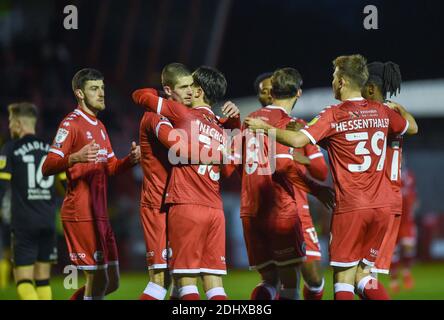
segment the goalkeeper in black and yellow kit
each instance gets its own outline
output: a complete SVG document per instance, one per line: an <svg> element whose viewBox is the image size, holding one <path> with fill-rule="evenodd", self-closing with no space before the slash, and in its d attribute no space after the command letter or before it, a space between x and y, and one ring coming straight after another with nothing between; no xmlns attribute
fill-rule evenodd
<svg viewBox="0 0 444 320"><path fill-rule="evenodd" d="M11 190L11 246L14 277L19 298L26 300L52 300L52 293L50 285L50 277L51 263L57 260L55 221L55 176L43 177L42 172L42 165L50 148L49 144L34 135L37 119L37 109L32 103L16 103L8 106L9 118L9 127L12 140L5 144L0 153L0 202L10 184Z"/></svg>

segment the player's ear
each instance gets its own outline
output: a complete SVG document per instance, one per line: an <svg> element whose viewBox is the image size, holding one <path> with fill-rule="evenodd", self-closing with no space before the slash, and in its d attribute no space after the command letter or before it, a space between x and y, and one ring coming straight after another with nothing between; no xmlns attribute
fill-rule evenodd
<svg viewBox="0 0 444 320"><path fill-rule="evenodd" d="M297 98L300 98L302 94L302 89L298 89L297 94L296 93Z"/></svg>
<svg viewBox="0 0 444 320"><path fill-rule="evenodd" d="M203 95L203 91L201 87L197 87L194 91L194 96L195 98L199 98Z"/></svg>
<svg viewBox="0 0 444 320"><path fill-rule="evenodd" d="M172 89L168 86L163 86L163 89L164 91L169 97L172 96Z"/></svg>
<svg viewBox="0 0 444 320"><path fill-rule="evenodd" d="M375 93L376 89L374 85L375 84L370 84L366 86L366 89L369 96L373 96Z"/></svg>
<svg viewBox="0 0 444 320"><path fill-rule="evenodd" d="M83 91L80 89L76 89L74 92L75 95L77 99L84 100L85 98Z"/></svg>

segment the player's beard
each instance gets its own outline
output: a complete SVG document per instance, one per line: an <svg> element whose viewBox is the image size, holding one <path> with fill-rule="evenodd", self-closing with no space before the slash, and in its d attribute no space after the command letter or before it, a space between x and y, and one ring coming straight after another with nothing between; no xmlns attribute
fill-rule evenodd
<svg viewBox="0 0 444 320"><path fill-rule="evenodd" d="M100 110L101 111L105 110L105 104L106 103L97 101L93 102L88 99L88 97L85 97L84 102L87 108L91 110L93 112L97 114Z"/></svg>

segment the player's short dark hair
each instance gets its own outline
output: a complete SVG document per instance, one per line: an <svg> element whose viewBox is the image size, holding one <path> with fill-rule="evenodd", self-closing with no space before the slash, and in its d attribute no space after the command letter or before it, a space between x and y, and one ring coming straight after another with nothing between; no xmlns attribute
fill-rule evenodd
<svg viewBox="0 0 444 320"><path fill-rule="evenodd" d="M101 72L95 69L90 68L86 68L77 72L74 76L72 80L72 87L73 91L80 89L83 90L85 85L87 81L104 80L104 77Z"/></svg>
<svg viewBox="0 0 444 320"><path fill-rule="evenodd" d="M190 71L184 64L178 63L170 63L163 68L161 76L161 81L163 86L168 86L172 88L174 88L177 83L178 79L185 76L191 76L191 72Z"/></svg>
<svg viewBox="0 0 444 320"><path fill-rule="evenodd" d="M280 99L291 98L296 96L298 92L302 85L302 77L300 73L294 68L287 67L276 70L273 74L271 79L272 87L271 93L274 98Z"/></svg>
<svg viewBox="0 0 444 320"><path fill-rule="evenodd" d="M193 80L195 85L201 87L204 92L204 101L210 105L213 105L224 97L227 89L227 82L223 74L219 71L217 69L205 66L201 66L193 72Z"/></svg>
<svg viewBox="0 0 444 320"><path fill-rule="evenodd" d="M338 76L344 77L348 79L355 86L360 89L362 89L368 80L368 76L367 61L365 57L359 54L353 54L355 55L340 56L335 59L333 63L334 68L338 68Z"/></svg>
<svg viewBox="0 0 444 320"><path fill-rule="evenodd" d="M266 79L271 78L273 74L273 72L266 72L261 74L255 79L254 83L254 87L256 94L259 94L260 90L260 83Z"/></svg>
<svg viewBox="0 0 444 320"><path fill-rule="evenodd" d="M388 94L390 94L390 97L400 92L402 79L399 65L393 62L389 61L384 63L377 61L368 64L369 77L367 83L375 85L379 88L385 100Z"/></svg>
<svg viewBox="0 0 444 320"><path fill-rule="evenodd" d="M13 103L9 105L8 106L8 111L11 116L16 117L25 117L37 119L38 115L37 106L29 102L21 102L19 103Z"/></svg>

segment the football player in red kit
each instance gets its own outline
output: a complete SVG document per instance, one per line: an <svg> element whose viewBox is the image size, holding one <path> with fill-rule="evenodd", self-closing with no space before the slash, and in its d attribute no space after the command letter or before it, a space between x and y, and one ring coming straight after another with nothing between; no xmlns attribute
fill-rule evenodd
<svg viewBox="0 0 444 320"><path fill-rule="evenodd" d="M105 93L104 78L99 71L92 69L82 69L73 76L72 86L78 105L76 109L68 114L61 122L51 148L42 168L43 175L47 176L66 171L67 179L67 190L61 210L61 217L71 262L86 274L86 284L75 293L72 299L96 300L102 299L105 295L117 290L119 283L119 277L118 254L114 235L109 220L107 210L107 182L108 176L118 174L127 170L139 162L140 158L140 148L133 142L131 148L131 153L123 159L117 159L113 151L109 137L104 124L97 118L98 112L105 110Z"/></svg>
<svg viewBox="0 0 444 320"><path fill-rule="evenodd" d="M301 272L305 283L303 292L305 300L321 300L323 295L324 280L322 274L320 262L321 260L321 253L317 233L310 214L309 206L306 192L296 187L295 193L299 216L301 220L304 239L306 246L306 260L302 263ZM295 150L298 151L293 153L293 159L297 162L300 169L304 174L308 171L310 175L318 180L322 181L326 180L328 173L328 168L323 155L318 146L309 145ZM258 98L263 107L272 106L273 100L271 93L272 87L271 80L273 73L265 73L258 76L255 82L255 88ZM290 130L298 130L305 127L306 123L303 119L293 118L288 124L286 128Z"/></svg>
<svg viewBox="0 0 444 320"><path fill-rule="evenodd" d="M134 101L159 114L168 118L176 129L182 129L188 141L198 141L198 148L210 150L208 155L211 161L201 161L195 164L189 163L187 158L186 163L175 157L177 149L171 147L169 151L170 162L175 162L167 188L165 203L169 205L168 212L168 235L171 251L171 257L169 261L169 268L179 286L179 293L180 299L187 300L199 299L197 284L198 277L202 277L204 289L208 299L227 299L223 287L221 275L226 274L225 251L225 224L219 187L220 168L217 163L221 161L220 149L224 148L226 140L218 119L210 108L217 101L222 98L226 90L226 81L223 75L217 70L207 67L200 67L193 74L193 97L191 110L179 103L158 97L156 91L152 89L143 89L133 92ZM240 123L238 116L235 121L239 127Z"/></svg>
<svg viewBox="0 0 444 320"><path fill-rule="evenodd" d="M416 179L412 171L404 166L401 176L402 183L402 187L401 191L402 195L402 212L395 253L393 256L392 264L390 270L391 279L390 288L395 292L399 291L400 287L399 280L399 272L401 267L403 283L405 289L412 289L414 286L414 280L411 271L411 269L416 252L416 245L417 235L414 214L417 204Z"/></svg>
<svg viewBox="0 0 444 320"><path fill-rule="evenodd" d="M391 186L392 196L392 213L394 216L394 221L390 230L385 237L372 271L382 273L388 274L389 272L401 222L403 210L403 199L401 189L402 182L401 177L402 148L403 140L402 135L395 135L393 134L388 136L386 154L386 165L385 169L386 177ZM363 97L369 100L374 100L385 104L389 107L398 109L404 107L386 100L388 95L392 96L397 94L400 90L401 84L401 73L398 65L392 62L373 62L368 64L369 78L366 85L363 90Z"/></svg>
<svg viewBox="0 0 444 320"><path fill-rule="evenodd" d="M332 86L335 96L342 103L325 108L307 127L296 132L274 128L259 118L247 118L246 122L253 130L262 129L276 133L277 141L292 147L302 147L310 143L314 144L318 143L328 151L336 194L336 204L331 225L330 262L334 269L334 283L335 299L354 299L355 286L364 291L359 293L369 299L389 299L384 288L368 273L376 259L385 235L393 219L391 208L390 185L385 177L384 167L385 163L386 141L388 134L416 134L418 129L413 117L403 109L397 109L399 113L378 102L370 101L363 98L361 92L368 79L368 71L365 58L359 55L337 57L333 63L334 69Z"/></svg>
<svg viewBox="0 0 444 320"><path fill-rule="evenodd" d="M301 225L301 218L298 212L297 198L296 194L301 187L306 193L308 187L299 176L306 167L300 167L293 161L296 155L301 162L302 156L299 152L280 144L276 144L265 136L252 134L248 129L244 127L242 188L241 201L241 215L250 265L250 268L255 269L261 274L262 282L252 291L251 299L276 299L277 295L282 299L299 299L299 270L301 262L305 260L305 245ZM302 79L298 71L292 68L284 68L276 71L272 76L272 105L268 105L254 112L250 116L259 117L276 126L284 128L294 120L289 115L301 93L301 87ZM275 161L275 171L271 170L273 161ZM304 161L310 160L304 157Z"/></svg>

